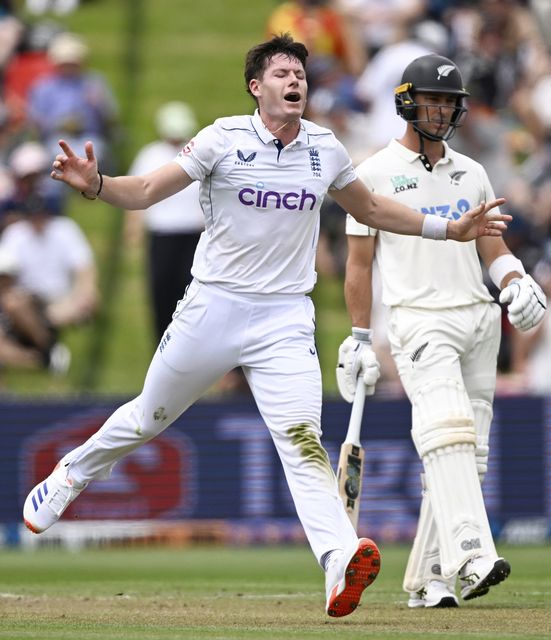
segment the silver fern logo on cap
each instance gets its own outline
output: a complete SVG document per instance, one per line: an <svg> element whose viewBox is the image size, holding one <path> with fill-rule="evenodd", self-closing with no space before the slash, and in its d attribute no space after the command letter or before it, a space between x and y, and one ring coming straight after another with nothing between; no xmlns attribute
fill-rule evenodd
<svg viewBox="0 0 551 640"><path fill-rule="evenodd" d="M455 66L453 65L449 65L445 64L438 67L437 66L438 75L437 80L439 80L443 77L447 77L455 68Z"/></svg>

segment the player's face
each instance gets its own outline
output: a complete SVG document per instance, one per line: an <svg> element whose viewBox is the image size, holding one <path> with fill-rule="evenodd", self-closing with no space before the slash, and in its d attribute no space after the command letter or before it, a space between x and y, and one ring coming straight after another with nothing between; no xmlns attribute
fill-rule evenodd
<svg viewBox="0 0 551 640"><path fill-rule="evenodd" d="M305 70L301 63L296 59L283 54L278 54L272 58L261 79L253 79L250 86L252 93L257 99L261 112L272 120L281 121L294 120L301 117L306 104L307 86Z"/></svg>
<svg viewBox="0 0 551 640"><path fill-rule="evenodd" d="M450 94L432 93L418 93L415 97L415 101L417 105L417 115L419 128L433 135L440 136L445 135L449 128L455 109L457 100L456 96Z"/></svg>

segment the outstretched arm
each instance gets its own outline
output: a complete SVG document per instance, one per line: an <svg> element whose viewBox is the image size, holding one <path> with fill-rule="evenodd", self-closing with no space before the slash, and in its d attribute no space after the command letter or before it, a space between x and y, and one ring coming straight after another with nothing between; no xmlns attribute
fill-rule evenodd
<svg viewBox="0 0 551 640"><path fill-rule="evenodd" d="M60 140L59 144L63 152L55 157L51 177L55 180L61 181L80 192L86 197L92 199L98 197L112 205L124 209L145 209L153 204L170 196L191 184L192 180L184 170L175 163L171 162L148 174L141 176L121 176L117 177L101 176L98 171L98 165L91 142L87 142L85 146L86 157L81 157L75 154L73 150L67 142Z"/></svg>
<svg viewBox="0 0 551 640"><path fill-rule="evenodd" d="M426 216L390 198L370 192L361 180L357 179L341 190L332 192L332 196L344 210L351 214L357 221L371 227L400 234L432 237L432 234L423 233L423 226L427 218L432 218L431 223L435 220L434 216ZM506 227L506 223L513 218L508 215L490 211L506 201L502 198L498 198L487 203L483 202L463 215L457 220L436 219L442 221L445 234L441 239L451 239L463 242L473 240L482 236L501 236Z"/></svg>

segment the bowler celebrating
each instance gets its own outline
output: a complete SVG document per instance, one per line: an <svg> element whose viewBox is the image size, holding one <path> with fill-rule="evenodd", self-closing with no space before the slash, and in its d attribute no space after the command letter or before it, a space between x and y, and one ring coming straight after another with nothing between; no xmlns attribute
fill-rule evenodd
<svg viewBox="0 0 551 640"><path fill-rule="evenodd" d="M107 477L118 460L162 432L222 376L240 365L278 452L298 514L315 557L326 572L326 612L333 616L346 616L356 608L364 588L376 578L380 563L379 551L372 540L357 537L339 496L336 479L327 455L320 442L322 390L320 368L314 342L314 309L308 294L316 283L314 264L318 235L320 206L329 189L337 202L363 224L397 233L466 241L485 235L500 235L510 217L501 215L490 221L485 214L503 200L479 203L457 220L432 219L427 226L426 217L401 204L370 192L356 176L349 157L331 131L302 119L307 93L305 66L308 53L305 47L284 34L250 49L245 64L246 88L258 105L254 114L222 118L198 133L173 161L144 176L101 176L91 143L86 143L86 158L76 156L68 144L60 140L61 151L53 163L52 178L66 183L91 199L99 198L121 209L143 210L199 180L205 227L196 251L192 271L194 278L180 302L152 360L140 395L115 411L92 438L63 457L51 475L32 490L24 505L24 522L37 534L51 527L90 481ZM370 372L375 383L379 371L375 365Z"/></svg>

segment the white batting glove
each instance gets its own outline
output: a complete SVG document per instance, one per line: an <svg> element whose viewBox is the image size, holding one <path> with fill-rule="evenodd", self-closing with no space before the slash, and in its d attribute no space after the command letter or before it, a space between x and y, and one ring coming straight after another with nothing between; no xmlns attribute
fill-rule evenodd
<svg viewBox="0 0 551 640"><path fill-rule="evenodd" d="M516 328L522 331L526 331L539 323L543 318L547 305L546 295L541 288L533 279L530 275L525 275L521 278L516 278L510 281L508 285L501 291L499 298L500 303L504 304L508 304L508 318L510 323Z"/></svg>
<svg viewBox="0 0 551 640"><path fill-rule="evenodd" d="M363 376L366 391L366 395L373 395L377 381L380 376L380 367L372 347L372 332L368 329L362 329L353 327L351 336L347 337L339 348L336 372L337 383L340 394L347 402L352 402L355 394L358 376Z"/></svg>

